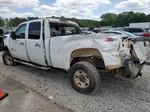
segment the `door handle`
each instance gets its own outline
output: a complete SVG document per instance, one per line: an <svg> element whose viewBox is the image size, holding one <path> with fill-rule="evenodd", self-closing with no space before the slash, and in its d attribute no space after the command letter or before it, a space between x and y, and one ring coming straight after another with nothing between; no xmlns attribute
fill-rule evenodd
<svg viewBox="0 0 150 112"><path fill-rule="evenodd" d="M41 47L41 45L37 43L36 42L35 47Z"/></svg>
<svg viewBox="0 0 150 112"><path fill-rule="evenodd" d="M24 45L23 41L22 43L21 41L20 45Z"/></svg>

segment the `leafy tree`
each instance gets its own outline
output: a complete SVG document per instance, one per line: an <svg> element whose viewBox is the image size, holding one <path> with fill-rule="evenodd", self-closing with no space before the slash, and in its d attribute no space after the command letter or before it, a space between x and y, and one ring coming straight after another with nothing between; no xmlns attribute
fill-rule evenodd
<svg viewBox="0 0 150 112"><path fill-rule="evenodd" d="M150 22L150 14L146 16L146 22Z"/></svg>
<svg viewBox="0 0 150 112"><path fill-rule="evenodd" d="M116 27L119 26L123 26L121 27L125 26L127 26L130 24L128 23L141 22L147 22L149 21L150 23L150 19L149 15L145 15L144 13L138 13L140 12L135 13L132 11L128 12L124 12L117 15L112 13L108 13L101 16L102 21L101 22L102 27L103 25L107 26L107 25Z"/></svg>
<svg viewBox="0 0 150 112"><path fill-rule="evenodd" d="M59 17L62 19L65 19L65 17L63 16Z"/></svg>
<svg viewBox="0 0 150 112"><path fill-rule="evenodd" d="M119 27L127 26L130 24L128 23L141 22L150 22L150 14L146 15L145 13L142 13L130 11L131 12L124 12L119 14L109 13L104 14L100 17L101 21L92 20L84 19L68 18L63 17L65 16L59 17L52 16L51 18L64 19L65 19L76 22L81 27L87 27L91 28L104 26L108 26ZM20 23L30 20L38 19L38 17L34 17L22 18L17 17L15 18L10 18L7 24L7 27L15 27L19 25ZM0 26L4 26L4 19L0 17Z"/></svg>
<svg viewBox="0 0 150 112"><path fill-rule="evenodd" d="M115 22L117 17L117 14L111 13L105 13L107 14L103 14L101 17L102 21L101 20L102 25L108 26L112 26L110 25L115 26Z"/></svg>
<svg viewBox="0 0 150 112"><path fill-rule="evenodd" d="M7 27L15 27L19 25L19 24L28 20L27 18L21 18L15 17L17 18L10 18L9 23L8 21Z"/></svg>
<svg viewBox="0 0 150 112"><path fill-rule="evenodd" d="M5 24L5 22L3 18L1 16L0 19L0 25L2 28Z"/></svg>

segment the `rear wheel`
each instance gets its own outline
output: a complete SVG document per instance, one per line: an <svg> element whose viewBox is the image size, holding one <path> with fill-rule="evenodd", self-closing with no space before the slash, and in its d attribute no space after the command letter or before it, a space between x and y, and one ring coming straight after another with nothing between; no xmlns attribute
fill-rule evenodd
<svg viewBox="0 0 150 112"><path fill-rule="evenodd" d="M10 66L14 66L15 64L14 59L8 51L5 51L2 56L3 62L5 65Z"/></svg>
<svg viewBox="0 0 150 112"><path fill-rule="evenodd" d="M0 51L4 50L3 49L3 43L0 43Z"/></svg>
<svg viewBox="0 0 150 112"><path fill-rule="evenodd" d="M99 89L101 78L99 73L95 66L88 62L82 61L83 62L79 62L75 64L70 68L69 73L69 79L72 86L75 90L83 94L87 94Z"/></svg>

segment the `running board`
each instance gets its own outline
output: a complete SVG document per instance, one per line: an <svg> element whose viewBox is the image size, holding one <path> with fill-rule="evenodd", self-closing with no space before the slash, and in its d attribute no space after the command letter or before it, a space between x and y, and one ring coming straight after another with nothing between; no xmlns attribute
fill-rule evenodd
<svg viewBox="0 0 150 112"><path fill-rule="evenodd" d="M34 64L21 61L17 60L14 61L16 62L27 65L37 68L45 70L47 70L52 69L50 67L46 67L42 66L38 65L40 66L36 65L34 65Z"/></svg>

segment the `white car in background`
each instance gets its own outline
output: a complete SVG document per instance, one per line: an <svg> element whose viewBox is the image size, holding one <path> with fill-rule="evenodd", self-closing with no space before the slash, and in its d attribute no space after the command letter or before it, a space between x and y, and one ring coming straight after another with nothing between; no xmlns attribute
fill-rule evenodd
<svg viewBox="0 0 150 112"><path fill-rule="evenodd" d="M82 33L87 35L92 34L96 34L96 33L92 31L88 31L82 30Z"/></svg>
<svg viewBox="0 0 150 112"><path fill-rule="evenodd" d="M126 31L118 30L120 31L116 30L109 30L105 31L100 32L102 33L108 34L121 35L133 38L138 38L142 36L138 36L132 33ZM148 49L149 43L150 42L144 42L144 45L146 49Z"/></svg>
<svg viewBox="0 0 150 112"><path fill-rule="evenodd" d="M140 37L138 36L137 36L131 33L124 31L122 31L118 30L120 31L114 30L106 30L108 31L103 31L100 33L111 34L121 35L134 38Z"/></svg>

